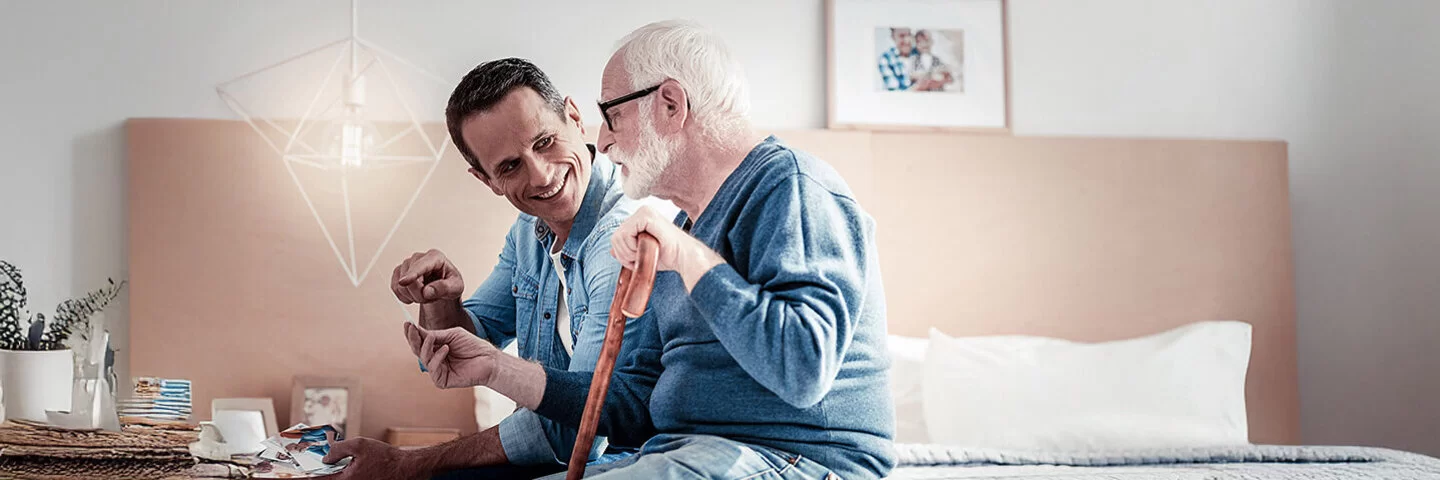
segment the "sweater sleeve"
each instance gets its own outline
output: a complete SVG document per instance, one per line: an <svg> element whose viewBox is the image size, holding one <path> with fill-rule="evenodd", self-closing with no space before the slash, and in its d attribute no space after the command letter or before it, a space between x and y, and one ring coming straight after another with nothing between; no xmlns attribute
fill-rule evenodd
<svg viewBox="0 0 1440 480"><path fill-rule="evenodd" d="M850 197L832 192L805 174L794 174L748 206L740 221L745 224L729 233L737 265L722 264L705 273L690 293L690 300L711 327L718 340L750 376L792 406L805 409L819 402L830 390L839 371L864 302L868 243L874 225Z"/></svg>

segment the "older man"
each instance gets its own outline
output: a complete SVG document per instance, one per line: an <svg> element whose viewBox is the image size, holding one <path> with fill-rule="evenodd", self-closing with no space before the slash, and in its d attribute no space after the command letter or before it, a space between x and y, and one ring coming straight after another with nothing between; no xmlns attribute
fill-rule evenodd
<svg viewBox="0 0 1440 480"><path fill-rule="evenodd" d="M495 195L504 197L521 212L509 231L497 265L466 300L464 277L441 251L415 253L394 269L391 288L400 301L420 305L419 324L428 329L451 329L495 349L517 340L519 354L527 361L564 371L593 371L605 330L605 319L616 285L620 264L609 254L611 234L640 204L622 195L617 168L585 142L582 118L572 99L561 96L541 70L526 60L511 58L481 63L458 84L447 107L447 121L453 141L469 165L469 172ZM402 451L377 441L361 439L338 443L331 452L335 458L356 457L339 478L411 478L476 467L490 467L456 473L451 477L530 478L564 469L577 431L533 413L533 402L520 402L523 407L495 427L448 444L416 451ZM623 355L634 358L646 342L629 343ZM592 459L606 448L603 437L592 451ZM644 317L631 321L627 330L651 321ZM536 378L534 388L541 388L544 378Z"/></svg>
<svg viewBox="0 0 1440 480"><path fill-rule="evenodd" d="M885 476L894 465L891 439L894 421L886 386L885 307L872 220L862 209L841 177L827 164L774 138L757 135L748 121L748 89L740 67L717 36L689 23L664 22L645 26L628 36L606 66L601 86L603 126L598 144L625 172L624 190L630 197L655 196L673 201L685 213L674 220L642 206L612 237L613 252L623 265L635 264L637 235L647 231L660 241L659 273L650 303L662 349L659 370L642 359L628 361L617 370L599 429L614 439L651 434L635 422L649 420L656 433L634 457L586 469L596 478L875 478ZM548 368L507 367L467 338L452 332L422 332L416 353L437 367L462 373L455 383L480 382L513 368L527 369L517 376L543 375L546 381L535 411L570 425L578 424L591 375ZM530 399L537 393L501 384L496 390Z"/></svg>

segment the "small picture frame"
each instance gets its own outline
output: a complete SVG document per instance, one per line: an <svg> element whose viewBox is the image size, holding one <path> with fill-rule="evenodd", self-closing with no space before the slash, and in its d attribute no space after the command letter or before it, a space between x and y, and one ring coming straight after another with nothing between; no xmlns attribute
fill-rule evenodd
<svg viewBox="0 0 1440 480"><path fill-rule="evenodd" d="M362 407L363 393L359 379L355 377L304 376L295 376L293 382L290 415L290 425L301 423L311 426L332 425L342 439L358 437L361 431Z"/></svg>
<svg viewBox="0 0 1440 480"><path fill-rule="evenodd" d="M828 97L827 120L828 128L891 131L921 131L1007 133L1011 131L1007 9L1007 0L826 0L827 62Z"/></svg>
<svg viewBox="0 0 1440 480"><path fill-rule="evenodd" d="M218 428L228 444L241 453L254 453L262 440L278 435L279 429L272 398L218 398L212 400L211 411L211 422Z"/></svg>

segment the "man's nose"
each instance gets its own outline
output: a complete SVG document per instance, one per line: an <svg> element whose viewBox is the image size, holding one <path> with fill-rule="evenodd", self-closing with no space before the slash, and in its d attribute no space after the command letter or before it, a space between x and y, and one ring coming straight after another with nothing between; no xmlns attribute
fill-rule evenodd
<svg viewBox="0 0 1440 480"><path fill-rule="evenodd" d="M544 161L539 155L531 156L530 160L531 164L529 170L531 174L529 177L529 182L532 187L539 188L550 186L552 180L556 169L555 165Z"/></svg>
<svg viewBox="0 0 1440 480"><path fill-rule="evenodd" d="M600 126L597 141L597 148L600 153L608 154L608 151L613 143L613 134L608 124L602 123Z"/></svg>

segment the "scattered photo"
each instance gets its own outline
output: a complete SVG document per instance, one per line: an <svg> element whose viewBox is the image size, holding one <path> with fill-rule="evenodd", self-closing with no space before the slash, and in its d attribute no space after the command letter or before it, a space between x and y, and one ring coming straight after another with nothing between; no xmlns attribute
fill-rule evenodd
<svg viewBox="0 0 1440 480"><path fill-rule="evenodd" d="M330 444L339 438L336 429L330 425L312 426L298 424L263 442L264 450L259 456L264 460L254 467L254 478L304 478L328 475L341 471L349 463L350 459L345 459L335 464L324 464L323 459L330 451Z"/></svg>

